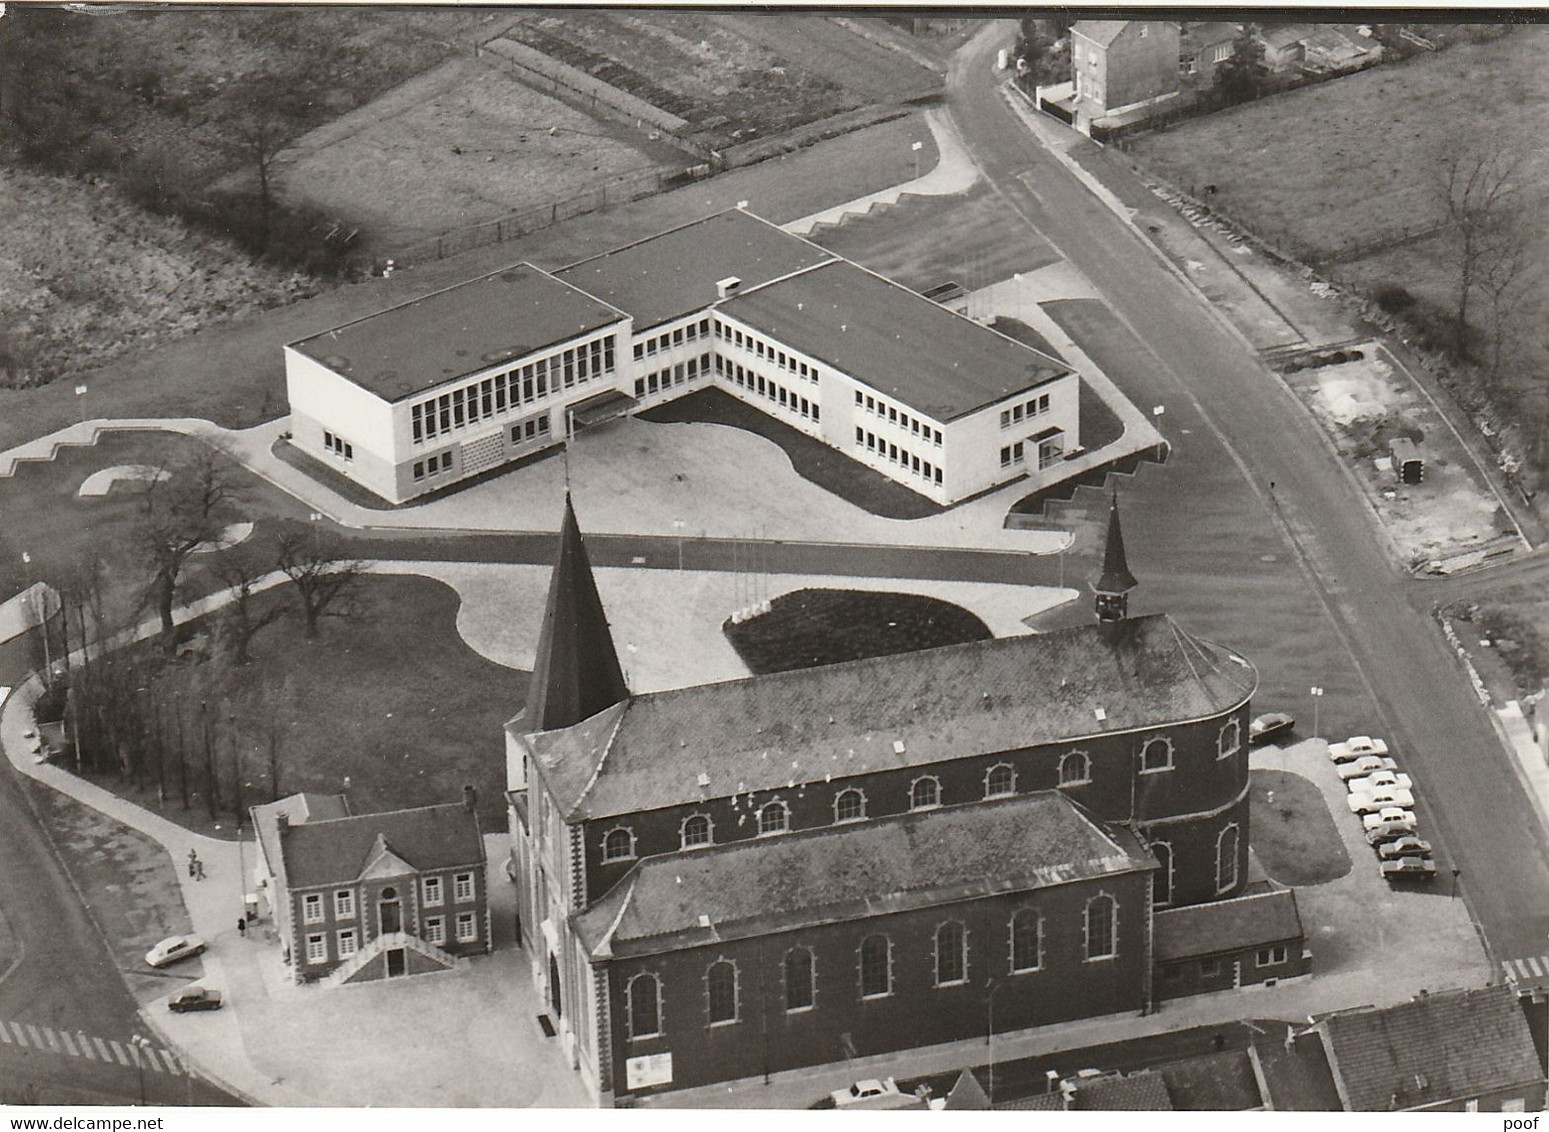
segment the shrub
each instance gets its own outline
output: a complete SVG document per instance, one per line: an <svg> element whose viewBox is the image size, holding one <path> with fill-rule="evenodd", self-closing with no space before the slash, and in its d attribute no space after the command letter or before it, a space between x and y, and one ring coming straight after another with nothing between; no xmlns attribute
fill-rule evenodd
<svg viewBox="0 0 1549 1132"><path fill-rule="evenodd" d="M1376 289L1373 297L1380 309L1389 314L1400 314L1415 306L1415 298L1405 287L1395 284L1385 284Z"/></svg>

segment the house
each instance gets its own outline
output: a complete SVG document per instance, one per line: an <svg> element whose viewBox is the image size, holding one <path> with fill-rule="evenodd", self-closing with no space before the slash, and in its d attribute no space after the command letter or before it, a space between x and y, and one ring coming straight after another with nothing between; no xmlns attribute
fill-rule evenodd
<svg viewBox="0 0 1549 1132"><path fill-rule="evenodd" d="M1237 41L1242 31L1240 24L1221 22L1184 23L1181 28L1179 65L1180 73L1193 79L1199 86L1208 87L1214 83L1216 70L1233 55Z"/></svg>
<svg viewBox="0 0 1549 1132"><path fill-rule="evenodd" d="M1176 22L1136 20L1080 20L1071 28L1072 70L1078 115L1093 120L1129 113L1176 97L1179 91L1180 28Z"/></svg>
<svg viewBox="0 0 1549 1132"><path fill-rule="evenodd" d="M1173 1111L1175 1107L1162 1074L1155 1069L1143 1069L1130 1073L1108 1073L1070 1077L1060 1080L1056 1089L992 1105L996 1111L1123 1111L1150 1112Z"/></svg>
<svg viewBox="0 0 1549 1132"><path fill-rule="evenodd" d="M621 670L574 511L567 499L527 706L506 728L513 864L531 971L566 1055L601 1102L974 1037L1083 1018L1141 1012L1154 1006L1153 909L1237 898L1246 889L1249 804L1246 729L1257 674L1246 658L1192 636L1166 615L1130 616L1127 596L1137 583L1127 564L1115 499L1091 625L646 694L630 692Z"/></svg>
<svg viewBox="0 0 1549 1132"><path fill-rule="evenodd" d="M292 444L303 453L392 503L408 502L565 443L576 430L714 387L932 500L946 505L1022 478L1030 491L1063 480L1079 431L1079 379L1070 366L740 209L732 209L550 272L518 264L288 344L285 353Z"/></svg>
<svg viewBox="0 0 1549 1132"><path fill-rule="evenodd" d="M1272 72L1299 71L1321 73L1357 70L1380 61L1382 48L1376 41L1338 25L1286 24L1267 25L1255 33L1255 39L1264 46L1264 62Z"/></svg>
<svg viewBox="0 0 1549 1132"><path fill-rule="evenodd" d="M1302 944L1305 937L1293 890L1277 890L1243 895L1230 900L1159 910L1154 919L1154 960L1158 973L1157 996L1162 999L1258 984L1276 985L1279 981L1310 974L1312 954Z"/></svg>
<svg viewBox="0 0 1549 1132"><path fill-rule="evenodd" d="M1357 1112L1412 1111L1539 1112L1545 1103L1545 1070L1514 988L1505 985L1422 994L1408 1002L1386 1008L1360 1007L1315 1019L1309 1029L1320 1041L1342 1109Z"/></svg>
<svg viewBox="0 0 1549 1132"><path fill-rule="evenodd" d="M470 787L463 802L352 816L343 795L299 794L250 809L257 838L256 884L282 945L282 956L297 982L351 983L452 968L460 957L491 950L484 847Z"/></svg>
<svg viewBox="0 0 1549 1132"><path fill-rule="evenodd" d="M1268 1111L1297 1112L1325 1112L1342 1110L1343 1106L1320 1036L1305 1029L1287 1029L1283 1040L1256 1039L1247 1052L1264 1108Z"/></svg>

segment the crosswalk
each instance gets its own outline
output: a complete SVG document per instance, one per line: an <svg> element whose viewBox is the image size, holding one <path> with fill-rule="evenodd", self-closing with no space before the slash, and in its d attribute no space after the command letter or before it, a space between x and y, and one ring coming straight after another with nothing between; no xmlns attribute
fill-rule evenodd
<svg viewBox="0 0 1549 1132"><path fill-rule="evenodd" d="M0 1044L132 1068L139 1066L151 1071L176 1076L189 1074L189 1070L177 1055L165 1049L148 1045L142 1046L89 1035L79 1031L60 1031L48 1027L0 1019Z"/></svg>
<svg viewBox="0 0 1549 1132"><path fill-rule="evenodd" d="M1513 983L1538 982L1549 979L1549 954L1534 957L1504 960L1502 964L1506 980Z"/></svg>

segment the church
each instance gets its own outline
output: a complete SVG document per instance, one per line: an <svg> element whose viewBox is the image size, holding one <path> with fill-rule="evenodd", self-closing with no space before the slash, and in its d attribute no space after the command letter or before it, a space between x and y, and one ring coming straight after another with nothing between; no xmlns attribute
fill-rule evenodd
<svg viewBox="0 0 1549 1132"><path fill-rule="evenodd" d="M1305 975L1309 962L1292 892L1249 881L1248 719L1258 674L1243 656L1192 636L1167 615L1130 616L1127 597L1138 583L1128 567L1115 497L1090 625L650 693L632 693L625 682L573 507L567 499L527 705L506 727L513 876L531 972L569 1059L603 1106L659 1091L763 1077L776 1072L1093 1017L1155 1010L1165 997Z"/></svg>

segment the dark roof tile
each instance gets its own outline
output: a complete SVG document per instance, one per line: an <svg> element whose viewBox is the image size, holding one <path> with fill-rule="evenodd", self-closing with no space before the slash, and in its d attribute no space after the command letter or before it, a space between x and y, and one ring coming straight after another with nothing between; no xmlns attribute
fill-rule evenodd
<svg viewBox="0 0 1549 1132"><path fill-rule="evenodd" d="M457 803L308 822L282 830L279 839L287 879L291 888L354 882L370 864L381 844L417 871L481 865L486 857L476 814L461 803Z"/></svg>
<svg viewBox="0 0 1549 1132"><path fill-rule="evenodd" d="M1247 949L1302 938L1303 932L1294 891L1280 890L1197 905L1159 910L1154 917L1154 956L1159 963Z"/></svg>

